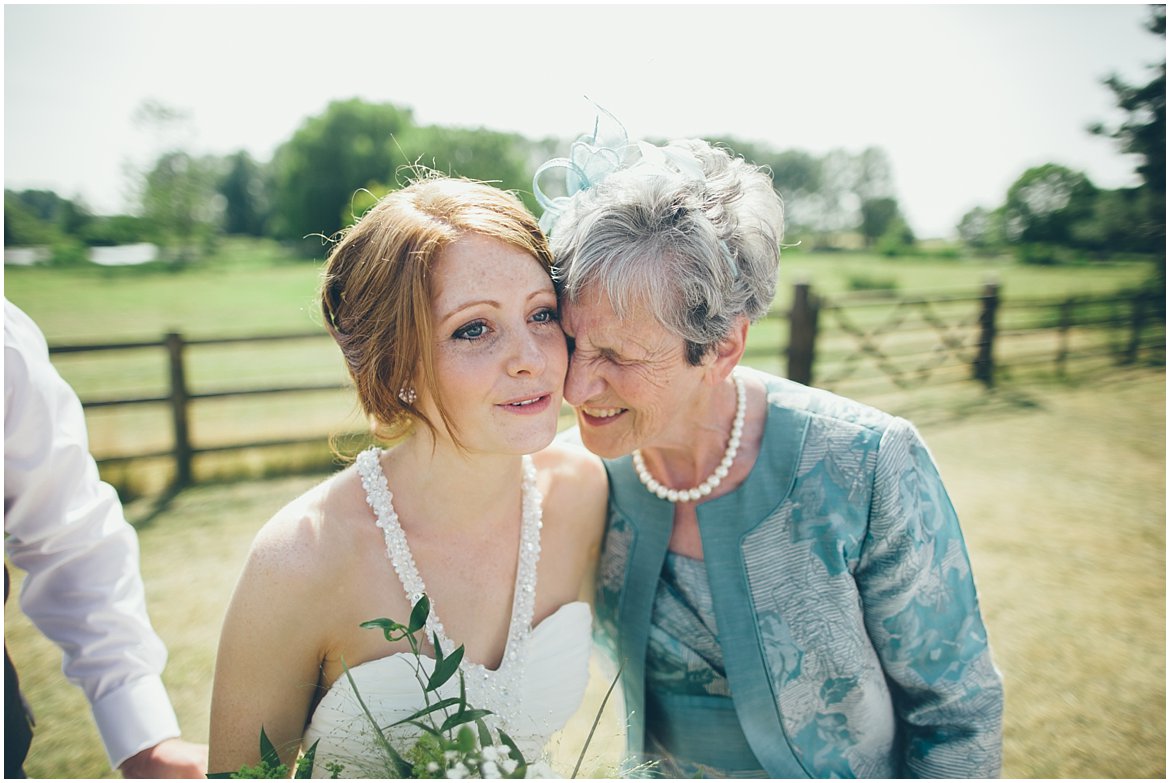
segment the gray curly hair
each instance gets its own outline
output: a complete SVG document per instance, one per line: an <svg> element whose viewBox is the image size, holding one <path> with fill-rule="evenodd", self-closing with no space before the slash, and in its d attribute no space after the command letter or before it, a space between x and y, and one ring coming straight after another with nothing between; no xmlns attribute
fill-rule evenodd
<svg viewBox="0 0 1170 783"><path fill-rule="evenodd" d="M585 289L595 287L606 295L619 319L641 303L665 328L684 339L688 363L698 366L714 345L727 336L739 315L753 323L767 313L775 294L784 222L783 204L766 172L701 139L672 141L666 149L692 154L705 175L701 180L665 170L636 166L616 171L591 188L577 194L556 221L549 240L556 262L555 274L565 299L574 303Z"/></svg>

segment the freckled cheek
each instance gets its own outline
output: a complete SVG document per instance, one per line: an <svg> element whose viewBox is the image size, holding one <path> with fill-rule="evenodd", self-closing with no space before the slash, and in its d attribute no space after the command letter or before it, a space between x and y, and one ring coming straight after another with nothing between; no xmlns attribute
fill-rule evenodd
<svg viewBox="0 0 1170 783"><path fill-rule="evenodd" d="M550 374L555 374L561 377L566 375L568 367L568 355L567 344L564 336L559 328L542 335L541 347L547 359Z"/></svg>
<svg viewBox="0 0 1170 783"><path fill-rule="evenodd" d="M483 386L486 379L490 378L496 369L496 364L489 352L461 350L462 346L440 345L436 351L435 366L440 386L447 394L463 392Z"/></svg>

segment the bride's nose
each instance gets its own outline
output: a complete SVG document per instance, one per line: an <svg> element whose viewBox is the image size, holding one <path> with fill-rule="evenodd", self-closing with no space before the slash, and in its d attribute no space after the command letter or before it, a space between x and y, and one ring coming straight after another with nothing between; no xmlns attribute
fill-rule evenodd
<svg viewBox="0 0 1170 783"><path fill-rule="evenodd" d="M509 375L515 376L522 375L540 375L547 365L548 359L545 352L545 348L538 335L527 329L523 329L514 341L509 355L507 368Z"/></svg>

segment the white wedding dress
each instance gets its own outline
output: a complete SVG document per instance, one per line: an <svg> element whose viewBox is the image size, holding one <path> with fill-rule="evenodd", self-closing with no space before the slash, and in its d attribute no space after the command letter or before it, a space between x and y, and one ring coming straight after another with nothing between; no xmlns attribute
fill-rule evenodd
<svg viewBox="0 0 1170 783"><path fill-rule="evenodd" d="M540 553L541 500L531 459L525 456L524 469L522 531L510 629L502 664L494 671L464 659L462 666L469 706L494 711L484 720L492 729L503 729L515 742L530 765L529 776L556 776L542 755L549 739L581 705L588 678L588 664L591 648L591 613L587 602L567 603L532 628L538 558ZM317 743L313 776L328 777L327 762L342 764L341 777L393 777L369 719L358 700L364 703L396 751L404 755L418 737L421 730L408 725L386 728L426 706L412 654L398 653L354 666L348 671L357 687L357 695L345 674L338 678L316 707L302 740L306 749ZM413 606L425 591L394 509L376 448L361 453L356 463L370 504L385 535L388 555ZM437 634L445 656L457 646L447 638L433 602L425 631L427 639ZM430 700L459 696L459 676L454 676ZM424 682L434 668L434 658L421 655Z"/></svg>

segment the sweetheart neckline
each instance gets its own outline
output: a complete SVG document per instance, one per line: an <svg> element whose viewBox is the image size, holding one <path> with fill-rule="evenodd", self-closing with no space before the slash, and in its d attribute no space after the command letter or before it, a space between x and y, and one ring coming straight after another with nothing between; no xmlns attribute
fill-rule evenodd
<svg viewBox="0 0 1170 783"><path fill-rule="evenodd" d="M330 691L340 683L346 680L345 673L346 668L351 675L356 671L369 665L383 662L399 657L413 658L414 654L408 651L392 653L382 657L368 660L353 666L345 666L343 661L343 671L330 685L326 692ZM529 638L530 642L539 630L570 607L583 606L589 609L590 605L587 601L578 600L563 604L550 614L532 627ZM419 658L429 662L433 665L435 661L435 657L421 652ZM492 669L481 667L492 676L498 673L499 667ZM587 618L591 619L591 609Z"/></svg>

